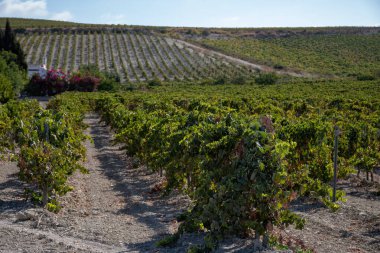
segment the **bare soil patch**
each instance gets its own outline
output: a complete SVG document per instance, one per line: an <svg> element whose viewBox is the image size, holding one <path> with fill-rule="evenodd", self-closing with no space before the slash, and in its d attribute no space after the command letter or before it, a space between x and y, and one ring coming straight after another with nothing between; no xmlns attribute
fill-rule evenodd
<svg viewBox="0 0 380 253"><path fill-rule="evenodd" d="M346 202L340 203L341 208L334 212L315 202L305 201L299 201L292 206L293 210L306 219L306 224L304 230L298 230L291 228L281 232L285 242L289 242L294 243L299 242L315 252L333 252L340 253L355 252L359 253L370 252L380 252L380 197L378 193L379 185L377 182L372 183L352 175L345 180L340 180L338 184L338 188L346 192Z"/></svg>

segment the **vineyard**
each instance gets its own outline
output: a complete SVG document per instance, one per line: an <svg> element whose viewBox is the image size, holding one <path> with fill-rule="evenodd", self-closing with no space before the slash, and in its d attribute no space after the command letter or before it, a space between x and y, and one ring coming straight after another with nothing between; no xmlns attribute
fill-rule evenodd
<svg viewBox="0 0 380 253"><path fill-rule="evenodd" d="M39 28L44 27L48 28L57 27L71 27L75 26L77 27L84 26L84 24L77 23L71 22L57 21L51 20L35 19L15 18L11 18L9 19L11 22L13 27L22 31L25 29L32 28ZM6 22L6 18L0 17L0 26L3 27L3 26Z"/></svg>
<svg viewBox="0 0 380 253"><path fill-rule="evenodd" d="M80 130L80 121L88 111L96 111L101 117L101 121L112 127L115 132L115 142L121 144L127 155L134 158L137 163L146 165L148 170L163 177L163 193L178 190L190 197L195 205L181 216L182 224L176 234L159 242L158 245L165 246L174 244L184 232L207 232L203 246L198 244L198 249L209 250L215 247L220 239L227 235L255 232L257 243L267 247L273 228L291 224L302 229L305 221L287 208L293 201L307 197L318 201L333 210L337 210L344 197L344 191L337 191L338 203L333 202L331 182L333 178L334 127L340 128L339 143L338 178L342 179L357 170L365 174L369 181L373 181L373 171L379 162L380 141L379 136L380 90L377 82L350 82L336 81L300 83L264 87L256 86L209 86L159 87L149 92L138 92L109 94L95 93L66 93L52 100L48 105L49 111L58 113L63 112L76 129ZM18 120L13 123L9 119L14 114L23 117L21 109L12 109L15 105L9 104L2 113L7 131L20 131ZM22 167L32 163L34 152L42 152L28 148L27 143L18 137L16 143L24 143L19 163ZM63 156L63 161L67 161L69 170L62 170L64 178L71 174L70 170L77 160L69 160ZM34 138L44 138L44 127L35 130ZM57 205L55 198L50 198L52 208ZM59 178L50 178L48 182L60 182ZM57 184L60 188L63 193L68 186ZM33 168L26 167L24 173L28 179L27 171ZM379 244L364 247L375 249ZM41 113L37 113L35 117L39 120ZM13 134L1 137L9 139ZM42 116L40 126L46 119ZM78 153L77 159L83 156Z"/></svg>
<svg viewBox="0 0 380 253"><path fill-rule="evenodd" d="M41 64L46 56L48 69L53 68L73 72L83 65L95 64L99 69L118 74L122 82L137 82L155 79L166 80L198 80L206 78L217 78L221 76L235 77L236 76L249 77L253 75L252 70L247 67L238 65L200 53L175 41L170 38L146 33L109 31L106 29L94 32L89 31L62 33L53 32L43 33L28 33L19 35L19 40L24 50L27 54L27 64Z"/></svg>
<svg viewBox="0 0 380 253"><path fill-rule="evenodd" d="M28 64L42 64L46 58L48 71L45 77L34 76L22 92L39 99L17 97L27 80L25 71L17 66L15 54L5 51L0 54L0 83L2 99L0 106L0 252L18 248L30 252L54 251L62 252L253 252L264 250L271 253L360 252L380 252L380 133L379 36L370 29L342 28L345 33L336 34L333 28L290 29L285 31L256 29L148 28L141 27L88 25L40 20L28 22L22 19L15 19L18 30L17 39L24 50ZM257 71L249 62L261 64L263 70L301 73L297 77ZM306 73L317 73L308 79Z"/></svg>
<svg viewBox="0 0 380 253"><path fill-rule="evenodd" d="M202 45L249 61L256 62L274 67L276 69L281 69L286 68L314 73L320 73L328 75L336 75L342 77L353 77L363 75L379 76L380 67L380 34L362 35L352 35L348 34L340 35L325 35L304 35L292 36L281 38L237 38L229 37L221 39L202 39L195 41Z"/></svg>

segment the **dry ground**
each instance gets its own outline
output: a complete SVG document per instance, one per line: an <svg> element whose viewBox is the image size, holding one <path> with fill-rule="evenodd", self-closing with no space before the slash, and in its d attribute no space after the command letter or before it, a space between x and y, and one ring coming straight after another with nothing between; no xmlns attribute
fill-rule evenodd
<svg viewBox="0 0 380 253"><path fill-rule="evenodd" d="M23 185L17 178L18 167L15 162L0 162L0 252L185 252L189 245L202 242L202 236L197 234L185 234L173 248L157 248L154 243L177 230L178 224L175 217L190 205L189 199L182 195L174 193L167 197L161 197L159 193L152 193L152 189L163 180L156 174L151 174L144 166L132 167L132 159L126 156L119 146L112 145L112 135L109 128L99 124L98 115L87 115L85 122L89 125L87 132L93 138L93 142L86 141L87 159L85 166L90 170L89 174L76 173L69 181L76 189L62 198L63 209L57 214L52 214L25 201L23 194ZM290 228L282 232L285 242L301 242L317 252L380 252L380 197L375 194L374 187L352 177L350 180L340 182L340 187L348 193L347 202L343 204L341 209L334 213L315 203L298 203L292 208L308 220L304 231L298 231ZM252 240L235 238L223 242L217 252L252 252Z"/></svg>

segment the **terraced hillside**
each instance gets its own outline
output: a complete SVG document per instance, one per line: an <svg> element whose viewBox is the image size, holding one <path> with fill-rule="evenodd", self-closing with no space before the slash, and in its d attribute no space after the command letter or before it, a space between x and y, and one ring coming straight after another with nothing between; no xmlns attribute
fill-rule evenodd
<svg viewBox="0 0 380 253"><path fill-rule="evenodd" d="M27 56L27 64L41 64L46 56L48 68L59 68L65 71L74 71L82 65L95 64L101 69L117 73L123 82L128 81L132 82L149 80L157 78L163 80L194 80L208 78L216 78L220 76L247 76L252 75L252 69L231 63L211 55L206 55L182 44L168 37L153 34L149 32L104 30L75 30L55 32L50 31L44 32L31 32L18 35L19 40Z"/></svg>

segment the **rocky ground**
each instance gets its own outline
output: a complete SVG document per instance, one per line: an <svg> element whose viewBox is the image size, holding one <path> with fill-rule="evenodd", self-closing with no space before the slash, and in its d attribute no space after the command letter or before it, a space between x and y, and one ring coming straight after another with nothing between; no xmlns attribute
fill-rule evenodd
<svg viewBox="0 0 380 253"><path fill-rule="evenodd" d="M173 248L156 248L155 243L166 236L175 232L178 227L175 217L190 205L189 199L177 193L162 198L160 192L152 191L163 182L159 175L150 173L144 166L134 166L132 159L126 156L119 146L112 145L112 135L109 129L101 124L97 115L87 115L85 122L89 125L88 133L94 140L86 142L87 156L85 167L89 170L89 174L76 173L69 181L76 188L61 199L63 208L57 215L33 206L30 202L26 201L23 194L23 184L17 178L18 169L16 162L0 162L0 252L185 252L190 245L200 243L203 235L186 233ZM281 232L284 244L304 246L317 252L380 252L380 197L376 195L374 184L368 184L353 177L340 183L340 187L348 193L347 202L343 204L341 209L334 213L319 205L312 203L301 202L293 206L294 210L306 218L307 224L304 231L299 231L289 228ZM253 252L253 240L233 238L223 242L217 252Z"/></svg>
<svg viewBox="0 0 380 253"><path fill-rule="evenodd" d="M380 252L380 211L379 176L375 175L376 182L372 183L359 178L355 175L352 175L345 180L340 180L338 184L338 188L346 192L346 202L340 203L341 208L333 212L319 204L305 201L294 204L292 209L306 219L306 226L302 231L291 228L283 231L284 237L291 240L302 242L307 248L312 249L316 252L330 252L343 253L354 252L358 253L371 252Z"/></svg>

